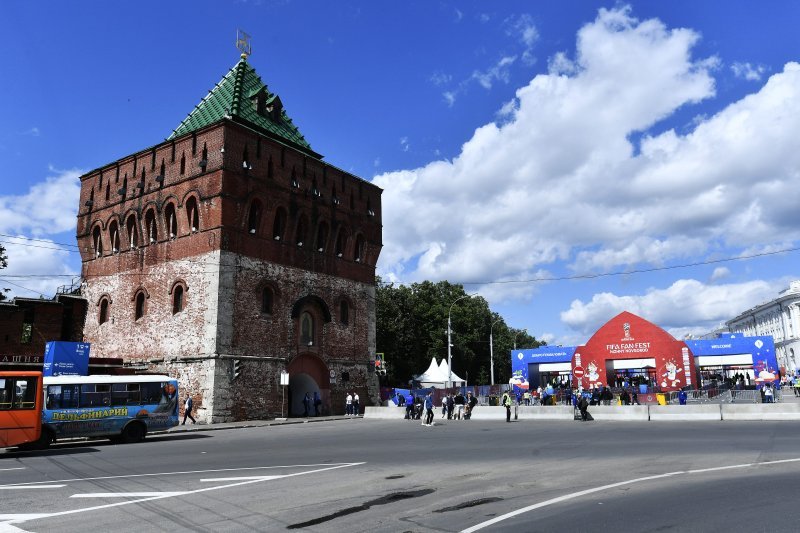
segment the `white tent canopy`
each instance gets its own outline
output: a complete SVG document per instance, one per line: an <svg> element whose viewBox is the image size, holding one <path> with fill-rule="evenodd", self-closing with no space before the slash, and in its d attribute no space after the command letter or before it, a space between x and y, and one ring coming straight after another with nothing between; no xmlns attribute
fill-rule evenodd
<svg viewBox="0 0 800 533"><path fill-rule="evenodd" d="M446 388L449 379L455 384L465 381L453 373L451 378L448 374L448 368L445 358L438 365L434 356L431 361L429 368L423 373L414 377L414 380L419 382L422 387Z"/></svg>

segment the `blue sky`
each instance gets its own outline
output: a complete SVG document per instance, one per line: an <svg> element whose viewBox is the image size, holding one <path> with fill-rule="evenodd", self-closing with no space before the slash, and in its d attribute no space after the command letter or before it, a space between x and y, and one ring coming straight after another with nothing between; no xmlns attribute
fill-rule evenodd
<svg viewBox="0 0 800 533"><path fill-rule="evenodd" d="M331 163L383 186L384 249L378 267L382 278L399 282L448 279L480 293L511 325L556 344L579 344L622 309L634 312L680 336L701 333L775 295L798 276L798 251L800 234L800 48L796 28L800 7L796 2L434 2L230 1L226 2L5 2L0 23L0 158L0 242L8 249L9 267L0 273L0 284L19 296L49 295L81 270L74 237L79 175L163 140L238 59L236 28L252 34L251 62L314 148Z"/></svg>

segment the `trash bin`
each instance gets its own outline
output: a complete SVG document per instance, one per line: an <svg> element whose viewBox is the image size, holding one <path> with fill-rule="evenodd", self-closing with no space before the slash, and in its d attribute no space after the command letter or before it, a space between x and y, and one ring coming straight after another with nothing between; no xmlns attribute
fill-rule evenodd
<svg viewBox="0 0 800 533"><path fill-rule="evenodd" d="M662 393L657 393L656 396L657 401L658 405L667 405L667 398L666 394Z"/></svg>
<svg viewBox="0 0 800 533"><path fill-rule="evenodd" d="M488 398L488 402L489 406L499 406L499 401L498 396L494 395L495 396L489 396Z"/></svg>

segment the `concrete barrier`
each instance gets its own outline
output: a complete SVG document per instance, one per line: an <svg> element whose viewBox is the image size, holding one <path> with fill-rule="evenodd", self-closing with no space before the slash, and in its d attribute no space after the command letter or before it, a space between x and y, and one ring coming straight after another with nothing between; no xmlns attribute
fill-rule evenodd
<svg viewBox="0 0 800 533"><path fill-rule="evenodd" d="M649 419L652 421L693 421L697 420L714 421L718 421L722 420L722 416L720 408L720 404L694 404L690 405L649 405Z"/></svg>
<svg viewBox="0 0 800 533"><path fill-rule="evenodd" d="M365 406L364 418L379 419L404 419L406 408L396 407Z"/></svg>
<svg viewBox="0 0 800 533"><path fill-rule="evenodd" d="M518 417L521 420L574 420L573 406L563 405L556 405L554 406L519 406ZM513 407L512 409L512 418L513 416Z"/></svg>
<svg viewBox="0 0 800 533"><path fill-rule="evenodd" d="M722 420L741 420L756 421L779 420L800 420L800 403L773 403L771 404L723 404L721 410Z"/></svg>
<svg viewBox="0 0 800 533"><path fill-rule="evenodd" d="M506 409L501 406L476 406L471 415L471 419L476 420L505 420L506 416ZM514 416L513 407L512 408L512 421Z"/></svg>
<svg viewBox="0 0 800 533"><path fill-rule="evenodd" d="M648 421L649 417L648 409L648 405L638 405L626 406L612 405L608 406L602 405L588 406L588 411L595 420L633 421Z"/></svg>

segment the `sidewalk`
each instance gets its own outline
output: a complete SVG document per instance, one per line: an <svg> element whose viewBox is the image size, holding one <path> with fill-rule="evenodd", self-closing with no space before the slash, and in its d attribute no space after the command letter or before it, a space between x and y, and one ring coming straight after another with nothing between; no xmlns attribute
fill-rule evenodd
<svg viewBox="0 0 800 533"><path fill-rule="evenodd" d="M186 425L178 425L166 431L156 433L166 433L170 434L187 432L210 431L271 426L299 424L330 421L363 419L363 415L355 416L333 415L335 416L299 417L289 418L285 420L274 419L270 420L258 420L205 424L204 423L196 424L187 423Z"/></svg>

